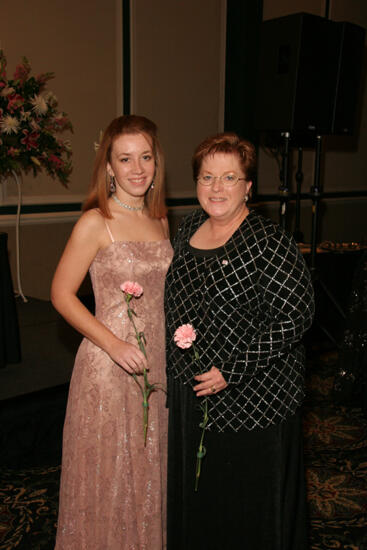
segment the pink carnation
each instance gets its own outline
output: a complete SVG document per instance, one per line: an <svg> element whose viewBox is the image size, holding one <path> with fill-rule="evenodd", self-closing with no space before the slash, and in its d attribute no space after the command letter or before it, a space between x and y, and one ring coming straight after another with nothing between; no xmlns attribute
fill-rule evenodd
<svg viewBox="0 0 367 550"><path fill-rule="evenodd" d="M16 69L14 73L14 80L18 80L22 83L24 83L27 79L30 72L30 67L28 63L29 62L26 62L21 64L17 65Z"/></svg>
<svg viewBox="0 0 367 550"><path fill-rule="evenodd" d="M143 288L136 282L129 281L125 281L124 283L120 285L120 289L126 294L132 295L133 296L137 298L141 296L143 292Z"/></svg>
<svg viewBox="0 0 367 550"><path fill-rule="evenodd" d="M39 132L34 131L30 132L26 129L23 130L24 137L20 140L23 145L25 145L25 146L28 151L32 148L37 149L38 147L38 140L40 136Z"/></svg>
<svg viewBox="0 0 367 550"><path fill-rule="evenodd" d="M61 169L63 168L64 164L63 160L53 154L52 153L49 157L49 161L53 164L56 170Z"/></svg>
<svg viewBox="0 0 367 550"><path fill-rule="evenodd" d="M19 149L17 149L11 146L8 150L7 153L9 156L14 157L18 155L19 155Z"/></svg>
<svg viewBox="0 0 367 550"><path fill-rule="evenodd" d="M183 349L186 349L191 347L194 340L196 340L196 332L191 324L185 324L177 328L174 334L174 340L177 346Z"/></svg>

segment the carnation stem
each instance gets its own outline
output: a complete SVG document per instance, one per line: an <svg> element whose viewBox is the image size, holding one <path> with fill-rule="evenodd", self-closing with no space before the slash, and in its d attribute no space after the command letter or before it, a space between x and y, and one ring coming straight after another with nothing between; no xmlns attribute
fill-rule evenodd
<svg viewBox="0 0 367 550"><path fill-rule="evenodd" d="M198 489L199 479L200 477L202 460L206 453L204 442L205 432L208 421L208 403L207 398L204 398L200 406L203 412L203 417L202 421L199 426L202 430L198 448L197 453L196 465L195 486L195 493ZM197 350L193 342L192 344L194 353L194 357L195 361L198 365L200 374L203 374L200 366L200 358Z"/></svg>
<svg viewBox="0 0 367 550"><path fill-rule="evenodd" d="M143 378L144 382L143 386L139 381L137 375L133 372L133 377L136 382L140 388L142 393L143 401L143 424L144 446L146 446L147 434L148 428L149 408L148 400L151 392L155 390L155 386L150 384L148 380L147 369L144 366L143 373ZM134 329L139 348L142 352L147 359L147 356L144 343L144 334L138 331L134 321L134 317L135 313L130 307L130 301L133 295L125 294L125 300L127 304L128 315Z"/></svg>

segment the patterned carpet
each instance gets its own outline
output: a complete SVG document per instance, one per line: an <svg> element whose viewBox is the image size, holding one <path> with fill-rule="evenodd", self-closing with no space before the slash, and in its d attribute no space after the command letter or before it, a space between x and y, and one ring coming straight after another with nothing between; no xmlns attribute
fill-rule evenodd
<svg viewBox="0 0 367 550"><path fill-rule="evenodd" d="M360 408L354 408L337 405L333 399L333 386L337 360L337 353L328 353L309 363L308 374L308 398L305 405L304 420L305 451L310 523L310 550L336 549L351 550L367 550L367 420Z"/></svg>
<svg viewBox="0 0 367 550"><path fill-rule="evenodd" d="M305 405L304 416L305 445L310 519L310 550L342 549L347 550L367 550L367 420L360 409L340 406L333 401L333 386L337 355L329 352L308 363L308 397ZM3 469L0 474L0 550L53 550L57 512L57 503L60 466L55 466L17 470Z"/></svg>

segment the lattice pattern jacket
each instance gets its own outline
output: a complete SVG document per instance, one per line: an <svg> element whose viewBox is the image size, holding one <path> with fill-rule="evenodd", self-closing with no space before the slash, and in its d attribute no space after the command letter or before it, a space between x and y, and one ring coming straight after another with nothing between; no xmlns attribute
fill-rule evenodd
<svg viewBox="0 0 367 550"><path fill-rule="evenodd" d="M309 272L294 240L278 226L252 211L218 254L210 257L198 257L191 252L187 242L206 218L206 214L200 209L185 218L181 224L174 242L174 258L167 274L165 296L167 335L167 374L185 384L194 385L193 375L198 374L191 349L183 350L177 347L173 340L174 331L182 324L191 323L197 332L196 347L199 351L202 372L209 370L213 364L220 369L228 384L226 389L209 397L209 428L217 431L262 428L281 421L296 411L304 398L304 349L300 342L302 336L312 323L314 308L313 290Z"/></svg>

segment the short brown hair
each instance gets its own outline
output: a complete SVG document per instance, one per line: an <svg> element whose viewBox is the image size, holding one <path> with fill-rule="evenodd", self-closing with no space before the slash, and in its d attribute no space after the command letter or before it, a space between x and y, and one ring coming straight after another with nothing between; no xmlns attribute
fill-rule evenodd
<svg viewBox="0 0 367 550"><path fill-rule="evenodd" d="M236 133L230 132L223 132L215 135L206 139L195 149L192 159L193 178L197 181L203 161L205 157L214 155L217 153L234 154L238 156L244 174L247 181L253 181L256 175L256 151L254 145L250 142L239 137Z"/></svg>
<svg viewBox="0 0 367 550"><path fill-rule="evenodd" d="M111 194L110 187L110 179L107 173L107 163L109 163L113 144L116 138L122 135L142 134L148 141L151 145L155 161L155 166L154 187L149 189L145 196L145 203L148 209L150 217L159 218L166 216L166 211L164 189L164 158L157 134L157 127L152 121L145 117L136 115L125 115L114 119L109 125L104 133L96 155L91 183L89 193L83 206L83 212L93 208L99 208L102 214L107 218L111 218L111 214L109 210L107 201Z"/></svg>

